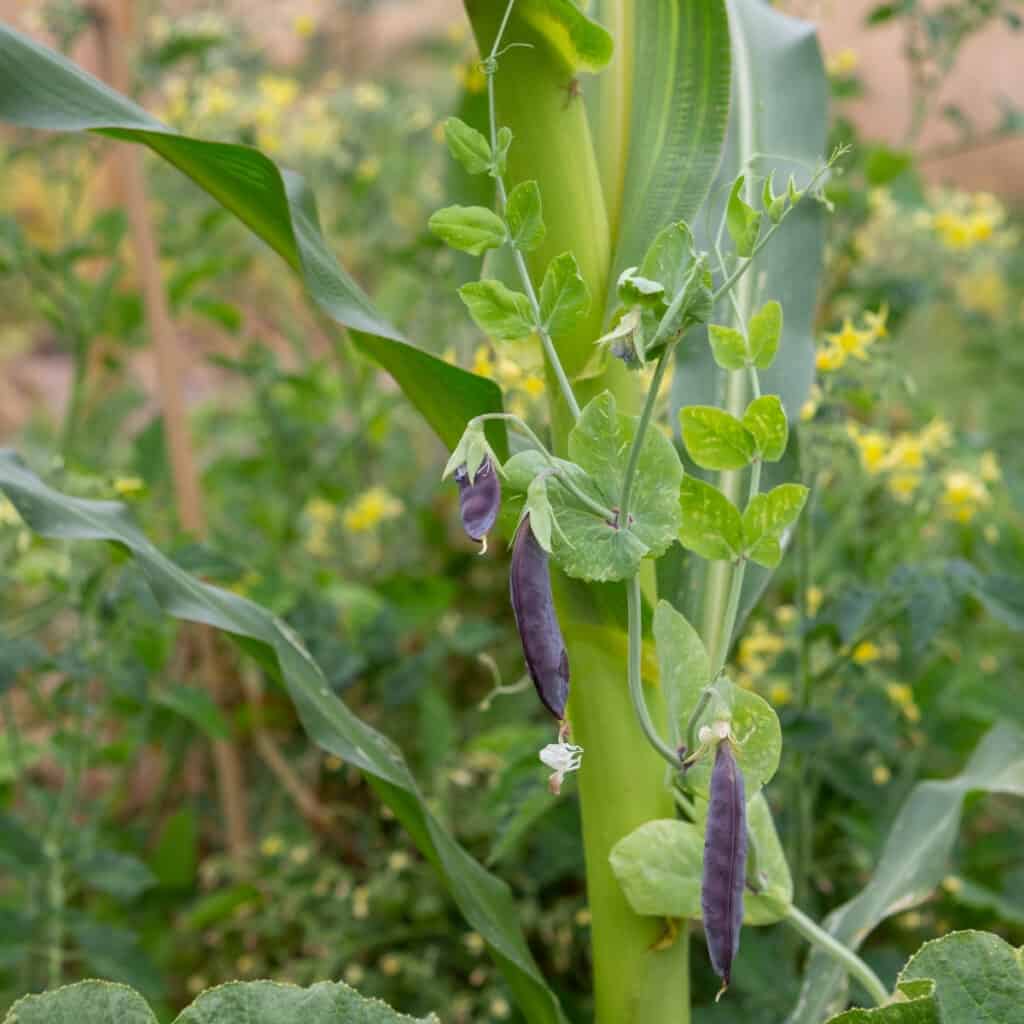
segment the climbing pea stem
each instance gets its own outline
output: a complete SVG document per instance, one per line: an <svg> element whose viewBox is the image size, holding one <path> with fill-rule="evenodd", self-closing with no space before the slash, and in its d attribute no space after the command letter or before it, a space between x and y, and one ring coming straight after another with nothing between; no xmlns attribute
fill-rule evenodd
<svg viewBox="0 0 1024 1024"><path fill-rule="evenodd" d="M870 966L851 949L822 928L794 905L790 905L786 912L785 921L812 945L841 964L851 976L857 979L863 986L877 1006L882 1006L889 1001L889 991Z"/></svg>
<svg viewBox="0 0 1024 1024"><path fill-rule="evenodd" d="M627 583L628 621L628 679L630 695L636 715L642 730L651 746L677 771L681 766L679 755L660 736L650 716L643 690L642 675L642 610L639 574L635 574Z"/></svg>

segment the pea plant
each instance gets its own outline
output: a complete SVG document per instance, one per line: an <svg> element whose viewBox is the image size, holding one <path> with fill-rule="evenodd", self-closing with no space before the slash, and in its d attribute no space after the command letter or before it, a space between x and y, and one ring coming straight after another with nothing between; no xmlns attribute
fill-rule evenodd
<svg viewBox="0 0 1024 1024"><path fill-rule="evenodd" d="M553 724L552 741L539 751L554 793L578 785L592 929L593 1001L599 1024L690 1021L690 932L701 927L723 998L742 963L742 929L785 922L810 945L805 981L790 1024L976 1020L965 990L986 988L991 1022L1016 1020L1024 988L1018 953L995 936L963 932L924 946L890 988L858 954L857 946L885 916L923 899L941 877L965 795L977 789L1024 795L1024 737L997 726L958 778L913 790L864 892L819 924L795 905L789 869L764 791L780 763L783 730L769 702L729 679L729 651L788 545L807 498L792 421L810 391L814 357L810 334L828 203L825 188L843 151L825 157L825 81L813 31L756 0L602 0L589 15L569 0L466 0L487 84L487 122L446 121L446 145L484 202L438 209L429 229L451 247L486 259L483 277L459 289L471 319L498 344L534 335L544 354L549 416L539 424L505 412L499 387L417 347L392 328L339 265L319 229L315 203L304 182L254 149L181 136L58 55L7 28L0 30L0 118L37 129L93 132L148 146L221 202L297 271L322 309L350 330L357 348L388 371L448 447L464 530L485 549L492 531L511 539L510 596L528 673ZM394 744L348 711L292 630L255 603L198 581L157 551L115 504L76 499L44 483L12 453L1 454L0 485L29 527L48 537L107 540L131 551L167 614L216 627L239 639L284 686L313 742L362 771L446 882L459 909L486 942L525 1020L542 1023L569 1019L524 941L509 888L470 857L435 815ZM304 991L263 982L230 984L201 995L178 1021L278 1020L410 1020L327 981ZM17 1003L10 1021L153 1016L132 990L87 982Z"/></svg>

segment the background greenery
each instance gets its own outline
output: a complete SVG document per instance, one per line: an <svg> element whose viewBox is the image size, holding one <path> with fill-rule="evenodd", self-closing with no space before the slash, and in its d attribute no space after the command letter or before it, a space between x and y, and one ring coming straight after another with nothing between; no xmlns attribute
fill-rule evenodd
<svg viewBox="0 0 1024 1024"><path fill-rule="evenodd" d="M165 278L182 341L191 357L189 409L210 529L202 544L178 532L160 418L153 403L141 293L123 214L109 205L103 140L5 134L0 169L0 295L6 314L0 353L39 388L5 441L60 490L128 501L145 532L182 567L270 607L302 637L337 693L403 747L435 810L468 849L513 885L533 950L573 1019L587 1019L587 922L577 808L571 794L554 801L535 753L550 733L531 692L492 695L523 672L508 607L503 545L482 558L461 538L451 488L438 482L445 454L396 391L243 232L170 168L147 164ZM227 706L214 704L135 563L100 548L34 538L9 503L0 503L0 1007L51 982L98 975L134 984L166 1020L200 990L228 978L343 979L413 1015L443 1008L451 1021L516 1020L508 992L441 885L355 769L312 748L277 682L221 651ZM786 729L783 767L767 792L791 860L799 905L818 914L861 890L899 807L918 780L955 775L992 723L1024 720L1021 680L1024 615L1024 456L1020 451L1024 282L1017 213L999 197L925 185L911 148L899 151L856 136L842 103L864 87L848 54L832 59L834 141L854 145L829 193L836 206L818 325L818 384L801 417L802 476L815 490L797 541L734 655L737 679L774 703ZM542 388L538 355L526 347L491 348L469 324L454 289L476 269L439 245L424 229L430 212L466 191L447 158L438 124L456 107L472 111L484 85L465 31L425 44L397 69L351 80L332 67L329 26L298 17L294 66L272 68L241 25L209 14L147 20L137 69L146 105L175 126L211 138L252 142L310 177L328 238L381 309L422 345L513 390L511 409L529 417ZM1018 800L971 797L947 877L924 906L888 920L863 952L887 982L923 940L956 928L982 928L1024 942L1024 813ZM746 929L729 1007L713 1007L716 981L702 956L694 956L697 1020L778 1021L794 1004L803 952L787 933ZM242 753L250 850L227 851L209 741L228 737ZM952 18L931 28L937 53L913 54L908 71L955 53L966 27ZM64 47L90 25L57 3L43 11ZM62 406L47 397L50 366L71 367L72 393ZM297 801L268 750L269 738L309 799ZM890 18L916 18L914 5L883 5Z"/></svg>

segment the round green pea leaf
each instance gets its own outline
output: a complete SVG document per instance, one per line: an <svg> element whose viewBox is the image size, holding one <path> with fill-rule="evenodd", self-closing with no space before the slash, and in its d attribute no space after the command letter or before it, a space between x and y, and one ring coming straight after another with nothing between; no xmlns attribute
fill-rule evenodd
<svg viewBox="0 0 1024 1024"><path fill-rule="evenodd" d="M630 521L627 531L606 527L604 534L591 523L579 538L581 543L596 543L601 550L588 559L592 563L583 579L616 580L633 575L646 553L656 558L671 545L678 531L680 514L678 495L683 473L682 465L671 441L656 429L648 429L641 447L630 500ZM618 413L614 397L606 391L588 403L569 435L568 444L570 458L586 472L602 504L613 510L619 505L629 456L637 425L637 418ZM578 546L568 524L559 520L569 539ZM622 540L622 533L628 533L632 537ZM569 575L577 574L565 568Z"/></svg>
<svg viewBox="0 0 1024 1024"><path fill-rule="evenodd" d="M704 836L704 824L671 819L660 819L643 824L617 843L609 855L610 865L632 909L638 914L663 917L700 919L701 915L701 894ZM757 848L761 891L758 895L747 890L744 897L744 923L755 926L771 924L782 918L792 899L792 882L766 800L760 794L748 803L748 829Z"/></svg>
<svg viewBox="0 0 1024 1024"><path fill-rule="evenodd" d="M771 779L779 766L782 744L781 728L777 715L769 704L755 692L735 686L729 679L722 677L713 686L713 696L698 723L698 727L723 719L729 720L734 741L733 746L736 761L743 775L748 803ZM707 794L714 757L706 756L689 768L686 776L687 784L699 794Z"/></svg>

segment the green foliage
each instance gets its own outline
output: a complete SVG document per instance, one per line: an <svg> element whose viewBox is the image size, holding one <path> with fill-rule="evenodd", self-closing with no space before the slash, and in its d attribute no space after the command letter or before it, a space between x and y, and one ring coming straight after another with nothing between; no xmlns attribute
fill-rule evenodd
<svg viewBox="0 0 1024 1024"><path fill-rule="evenodd" d="M752 401L748 406L741 421L755 440L759 457L770 462L775 462L781 459L787 447L789 432L788 421L778 396L766 395Z"/></svg>
<svg viewBox="0 0 1024 1024"><path fill-rule="evenodd" d="M176 617L215 626L235 636L254 641L264 657L274 658L304 726L311 737L326 750L369 773L375 786L445 878L461 910L490 944L521 1000L543 1019L560 1020L558 1003L544 982L516 925L514 905L503 883L480 867L457 843L428 809L402 757L390 741L361 721L327 688L322 672L292 631L272 614L252 602L194 579L162 556L132 524L119 504L71 498L47 487L10 454L0 455L0 486L30 526L46 536L74 539L100 539L119 543L132 552L144 570L154 596Z"/></svg>
<svg viewBox="0 0 1024 1024"><path fill-rule="evenodd" d="M487 173L493 167L493 156L490 144L483 134L456 117L449 117L444 123L445 139L452 156L472 175Z"/></svg>
<svg viewBox="0 0 1024 1024"><path fill-rule="evenodd" d="M783 534L795 523L807 499L807 488L798 484L782 484L768 492L757 495L751 500L743 514L744 543L750 558L768 567L775 567L781 558L781 545Z"/></svg>
<svg viewBox="0 0 1024 1024"><path fill-rule="evenodd" d="M553 339L557 339L574 329L590 308L590 296L588 288L581 275L575 257L570 253L563 253L549 264L540 286L539 301L541 325Z"/></svg>
<svg viewBox="0 0 1024 1024"><path fill-rule="evenodd" d="M767 370L774 362L782 332L783 320L782 307L778 301L772 299L751 316L748 327L749 337L749 354L754 366L761 370Z"/></svg>
<svg viewBox="0 0 1024 1024"><path fill-rule="evenodd" d="M288 1021L307 1021L311 1024L339 1024L357 1021L361 1024L413 1024L414 1019L394 1011L379 1001L366 999L343 983L323 982L306 989L264 981L230 983L203 993L175 1019L175 1024L226 1024L242 1019L253 1024L284 1024ZM74 1019L82 1024L108 1024L113 1020L129 1024L156 1024L157 1018L141 996L126 986L100 981L86 981L39 995L26 996L14 1005L5 1019L6 1024L47 1024L58 1019ZM438 1018L418 1018L419 1024L429 1024Z"/></svg>
<svg viewBox="0 0 1024 1024"><path fill-rule="evenodd" d="M730 413L713 406L690 406L680 411L680 420L683 440L689 455L698 466L711 470L734 470L746 467L756 454L756 441L748 429Z"/></svg>
<svg viewBox="0 0 1024 1024"><path fill-rule="evenodd" d="M746 180L744 175L739 175L731 187L727 204L726 224L737 255L742 258L750 258L760 235L761 214L750 206L743 197L743 193Z"/></svg>
<svg viewBox="0 0 1024 1024"><path fill-rule="evenodd" d="M691 475L687 475L682 482L680 492L681 522L679 538L684 547L709 560L729 560L739 557L743 549L743 528L740 512L724 494L711 484Z"/></svg>
<svg viewBox="0 0 1024 1024"><path fill-rule="evenodd" d="M451 247L478 256L483 255L487 250L503 246L508 236L508 230L503 220L490 209L483 207L450 206L439 210L430 217L429 229Z"/></svg>
<svg viewBox="0 0 1024 1024"><path fill-rule="evenodd" d="M511 245L524 252L528 252L537 248L544 239L545 231L539 187L535 181L526 181L518 184L509 192L505 214L508 222Z"/></svg>
<svg viewBox="0 0 1024 1024"><path fill-rule="evenodd" d="M499 281L488 279L463 285L458 292L477 326L491 336L499 340L516 340L529 335L534 328L532 309L528 297L520 292L511 290Z"/></svg>

